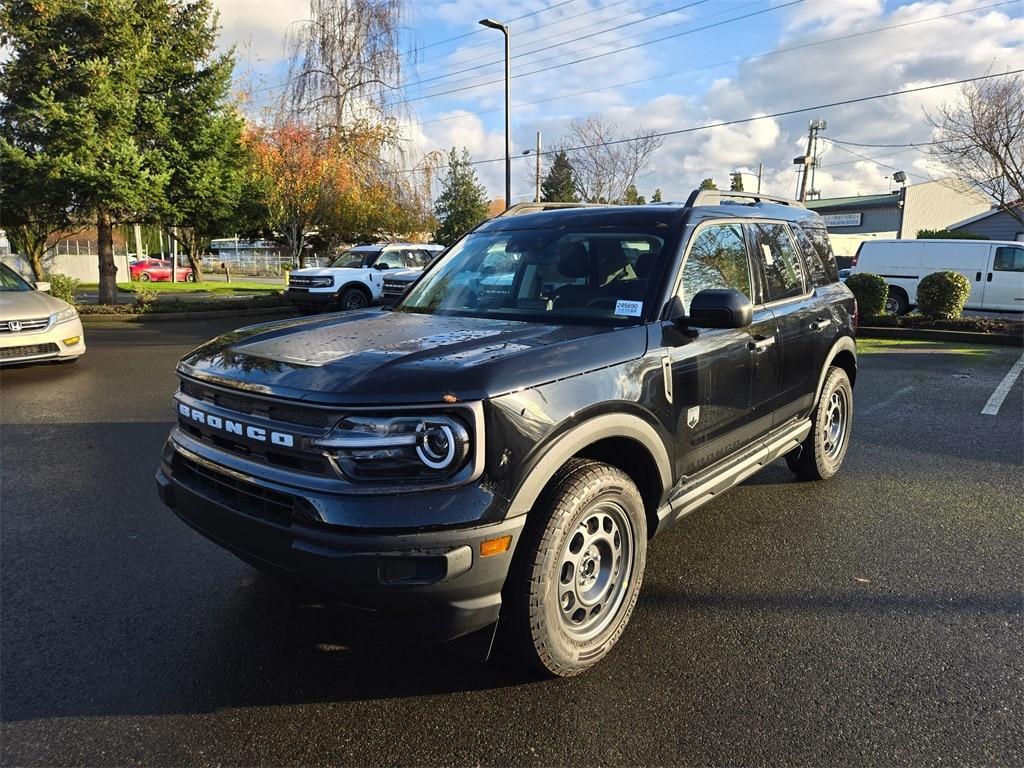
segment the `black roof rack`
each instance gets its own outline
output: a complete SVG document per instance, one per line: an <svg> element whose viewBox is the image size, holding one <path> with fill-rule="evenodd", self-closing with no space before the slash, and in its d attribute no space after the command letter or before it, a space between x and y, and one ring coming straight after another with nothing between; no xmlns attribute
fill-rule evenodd
<svg viewBox="0 0 1024 768"><path fill-rule="evenodd" d="M766 194L757 192L731 191L712 189L699 189L692 191L686 203L688 207L720 205L723 199L736 199L756 203L774 203L799 208L807 207L801 202L780 196Z"/></svg>

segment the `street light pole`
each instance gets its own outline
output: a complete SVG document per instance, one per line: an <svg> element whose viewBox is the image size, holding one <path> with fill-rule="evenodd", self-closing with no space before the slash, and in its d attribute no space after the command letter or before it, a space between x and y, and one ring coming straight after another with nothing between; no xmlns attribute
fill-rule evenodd
<svg viewBox="0 0 1024 768"><path fill-rule="evenodd" d="M511 205L511 145L510 122L510 30L508 26L492 19L481 19L480 24L486 27L499 30L503 33L505 46L505 199L506 211Z"/></svg>

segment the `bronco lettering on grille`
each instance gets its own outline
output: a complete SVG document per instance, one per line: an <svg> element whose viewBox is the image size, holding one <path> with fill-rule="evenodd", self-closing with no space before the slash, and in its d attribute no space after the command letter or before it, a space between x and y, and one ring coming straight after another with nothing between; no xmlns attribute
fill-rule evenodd
<svg viewBox="0 0 1024 768"><path fill-rule="evenodd" d="M254 441L263 442L269 441L273 444L285 447L294 447L294 438L291 434L268 430L206 413L179 402L178 409L180 414L186 418L214 429L240 436L244 436Z"/></svg>

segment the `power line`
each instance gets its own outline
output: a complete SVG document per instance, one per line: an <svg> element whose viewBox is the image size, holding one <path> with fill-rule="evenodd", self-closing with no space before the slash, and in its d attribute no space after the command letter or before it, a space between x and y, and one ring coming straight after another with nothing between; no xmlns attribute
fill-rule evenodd
<svg viewBox="0 0 1024 768"><path fill-rule="evenodd" d="M935 146L938 142L932 141L898 144L880 144L862 143L840 140L829 137L828 140L836 144L861 147L874 148L913 148L927 146Z"/></svg>
<svg viewBox="0 0 1024 768"><path fill-rule="evenodd" d="M780 118L813 111L827 109L933 90L953 86L1024 73L1024 68L1004 72L984 75L884 93L836 101L812 106L790 109L767 114L712 123L680 129L646 134L638 137L630 137L592 144L542 151L541 156L549 156L561 151L572 152L622 144L649 138L660 138L697 132L722 127L745 124L767 119ZM505 161L504 157L469 162L470 165L481 165ZM422 170L417 168L408 168L396 173L408 173ZM435 166L438 170L447 168L447 165Z"/></svg>
<svg viewBox="0 0 1024 768"><path fill-rule="evenodd" d="M895 166L882 162L878 159L869 157L837 144L835 148L861 159L853 162L858 162L867 161L879 166L885 168L895 171L903 170L904 173L919 178L932 181L935 180L928 176L904 170Z"/></svg>
<svg viewBox="0 0 1024 768"><path fill-rule="evenodd" d="M593 60L611 55L616 55L627 51L645 47L660 42L681 37L761 15L802 3L806 0L789 0L789 2L746 14L659 38L610 51L513 75L512 79L525 77ZM504 77L493 80L432 93L412 98L391 102L390 106L405 104L455 93L504 82Z"/></svg>
<svg viewBox="0 0 1024 768"><path fill-rule="evenodd" d="M730 65L735 65L837 42L843 41L971 13L975 13L1003 6L1016 4L1017 0L1004 0L994 4L876 28L842 35L787 47L739 58L734 58L714 63L645 78L605 85L600 87L566 94L560 94L532 101L513 103L513 107L528 106L606 91L611 88L635 85L679 76ZM418 123L424 125L495 113L503 111L503 106L489 110L462 113ZM861 145L868 146L886 147L888 145ZM927 146L923 141L915 146ZM853 142L844 142L856 146Z"/></svg>
<svg viewBox="0 0 1024 768"><path fill-rule="evenodd" d="M692 0L691 2L645 17L573 38L571 42L575 43L584 40L636 25L657 18L709 2L711 0ZM446 80L452 76L481 69L503 63L503 59L498 59L445 74L427 78L423 78L404 84L404 87L416 86L436 80ZM518 53L511 57L513 60L548 50L545 46ZM570 30L537 40L531 41L530 44L535 45L543 41L569 34L575 30ZM454 82L462 82L471 78L463 78ZM752 5L763 0L756 0ZM623 14L619 18L623 17L629 14ZM655 3L655 7L662 3Z"/></svg>

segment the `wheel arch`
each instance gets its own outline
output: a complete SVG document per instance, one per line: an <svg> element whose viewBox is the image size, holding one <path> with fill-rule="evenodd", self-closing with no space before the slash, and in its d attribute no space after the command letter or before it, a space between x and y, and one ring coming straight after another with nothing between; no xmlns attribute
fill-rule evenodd
<svg viewBox="0 0 1024 768"><path fill-rule="evenodd" d="M672 483L671 461L664 444L654 427L636 415L624 413L599 415L576 426L556 439L534 464L533 469L517 489L509 508L509 517L528 513L562 466L572 458L585 458L600 461L616 467L626 473L637 486L643 499L648 522L649 535L657 529L657 510Z"/></svg>
<svg viewBox="0 0 1024 768"><path fill-rule="evenodd" d="M350 289L357 288L367 295L368 299L372 300L372 292L371 288L361 281L355 280L350 280L342 285L337 291L339 297Z"/></svg>
<svg viewBox="0 0 1024 768"><path fill-rule="evenodd" d="M851 386L855 385L857 373L856 344L852 336L842 336L834 343L827 356L819 376L814 402L817 403L822 391L829 368L834 366L842 368L847 374L850 380Z"/></svg>

